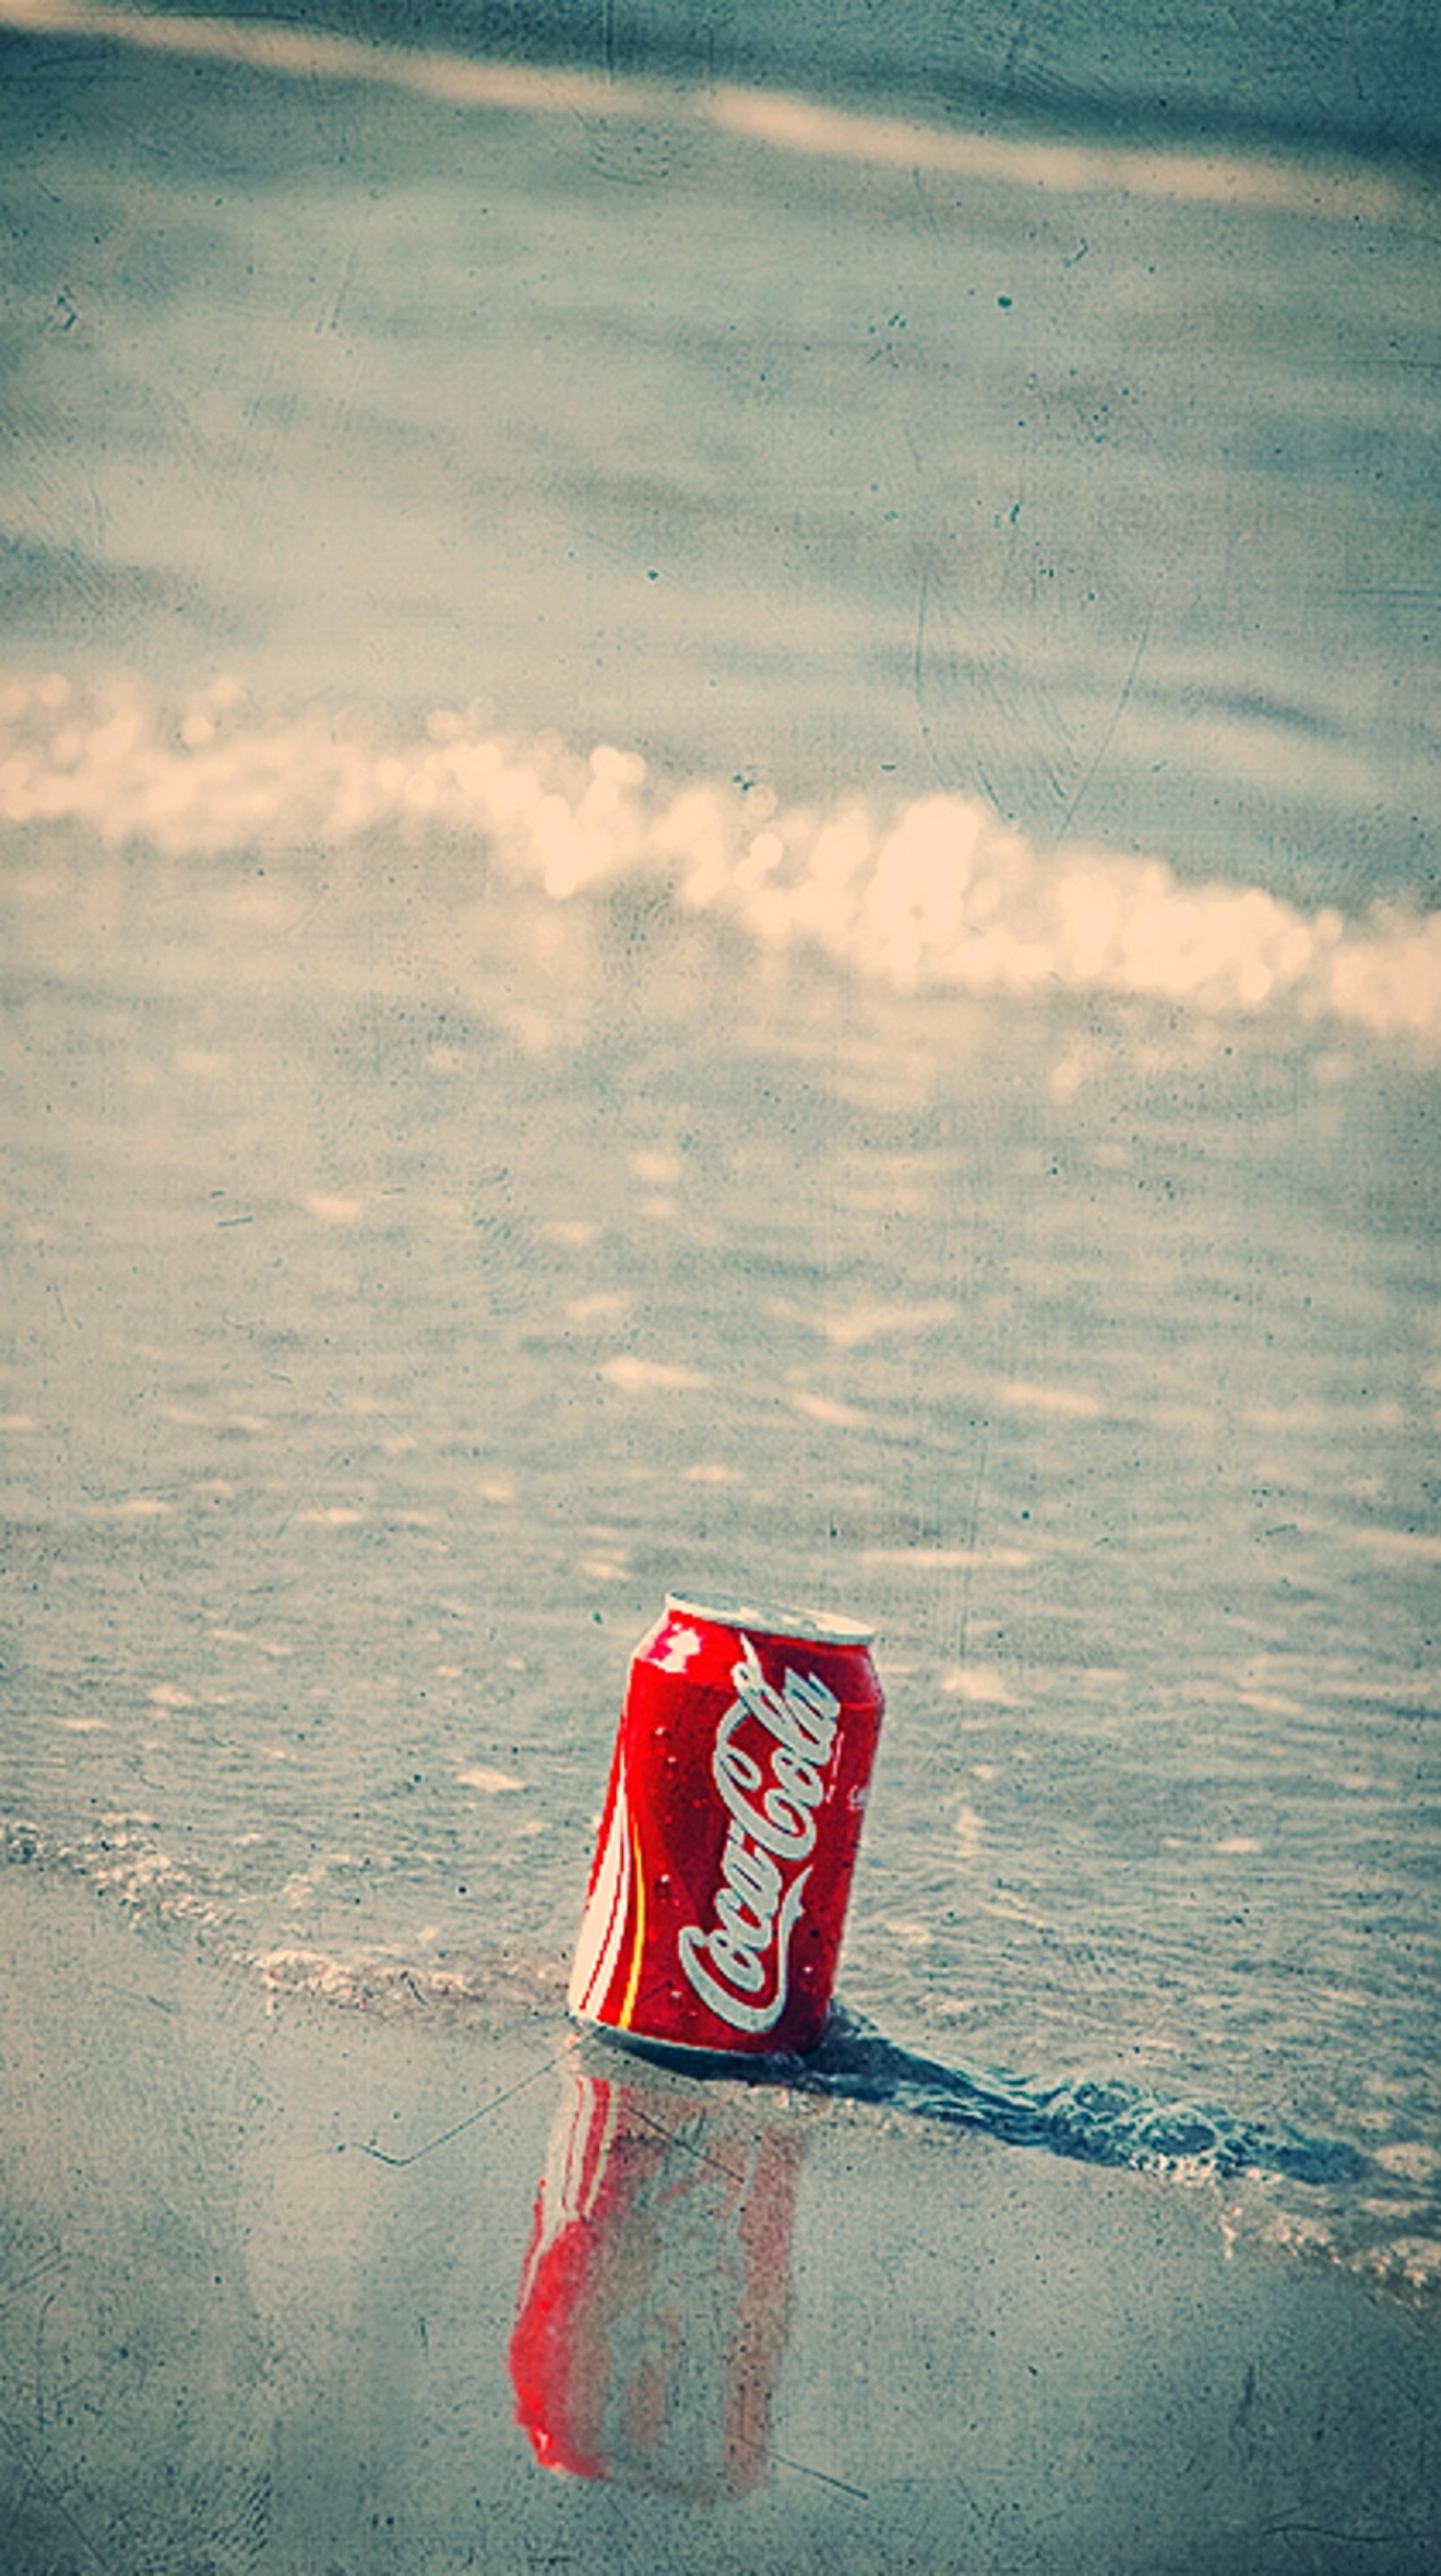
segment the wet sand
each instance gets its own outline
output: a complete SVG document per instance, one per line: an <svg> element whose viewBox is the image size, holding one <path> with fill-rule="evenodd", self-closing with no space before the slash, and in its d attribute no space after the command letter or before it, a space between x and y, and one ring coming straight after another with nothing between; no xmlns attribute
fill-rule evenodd
<svg viewBox="0 0 1441 2576"><path fill-rule="evenodd" d="M718 2570L1135 2571L1146 2576L1369 2570L1416 2576L1441 2567L1437 2480L1441 2345L1433 2323L1331 2271L1233 2246L1218 2188L1095 2170L849 2105L689 2084L573 2045L556 2013L343 2010L280 1996L198 1954L178 1926L131 1926L90 1892L19 1865L0 1873L4 2214L0 2259L0 2560L9 2576L207 2576L619 2567ZM541 2448L591 2471L544 2467L517 2416L518 2395Z"/></svg>

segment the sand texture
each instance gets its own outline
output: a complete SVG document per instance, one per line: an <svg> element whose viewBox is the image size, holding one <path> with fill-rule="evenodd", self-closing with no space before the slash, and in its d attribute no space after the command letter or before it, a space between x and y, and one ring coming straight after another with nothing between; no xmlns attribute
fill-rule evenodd
<svg viewBox="0 0 1441 2576"><path fill-rule="evenodd" d="M1166 2576L1365 2569L1414 2576L1441 2565L1434 2482L1441 2351L1433 2326L1342 2277L1225 2246L1212 2192L1075 2165L859 2109L687 2083L572 2047L545 2014L497 2028L476 2015L392 2017L263 2000L196 1958L173 1931L125 1929L107 1904L16 1867L1 1878L5 2198L0 2279L0 2522L6 2576L217 2576L556 2569L1107 2571ZM540 2179L555 2247L570 2157L598 2104L609 2126L610 2169L541 2289L551 2304L516 2333ZM590 2475L542 2465L517 2415L517 2389L546 2444L585 2453Z"/></svg>

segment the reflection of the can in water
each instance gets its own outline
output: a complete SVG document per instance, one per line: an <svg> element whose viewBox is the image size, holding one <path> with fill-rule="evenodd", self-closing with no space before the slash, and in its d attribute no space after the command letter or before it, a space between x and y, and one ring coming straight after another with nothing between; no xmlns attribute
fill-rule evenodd
<svg viewBox="0 0 1441 2576"><path fill-rule="evenodd" d="M767 2476L772 2397L790 2317L790 2244L802 2142L798 2133L759 2117L755 2103L588 2073L572 2065L550 2140L509 2354L518 2416L544 2466L704 2502L759 2486Z"/></svg>

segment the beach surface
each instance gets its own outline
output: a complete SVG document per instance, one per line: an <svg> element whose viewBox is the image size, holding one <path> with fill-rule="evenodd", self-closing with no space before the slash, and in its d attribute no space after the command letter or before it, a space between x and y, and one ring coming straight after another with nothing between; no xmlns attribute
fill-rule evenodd
<svg viewBox="0 0 1441 2576"><path fill-rule="evenodd" d="M1417 2576L1441 2565L1435 2498L1441 2345L1427 2322L1347 2276L1227 2244L1217 2186L1102 2171L850 2105L675 2078L572 2042L557 2010L347 2009L272 1997L206 1961L177 1926L129 1927L106 1900L15 1867L0 1876L5 2220L0 2275L0 2471L6 2492L4 2566L16 2576L207 2576L678 2567L700 2570L1135 2571L1137 2576L1368 2570ZM562 2259L541 2319L532 2242L538 2196L555 2246L566 2158L598 2098L610 2122L611 2187L592 2194L582 2262ZM600 2364L584 2424L568 2394L578 2352ZM536 2446L585 2454L584 2470L543 2464Z"/></svg>

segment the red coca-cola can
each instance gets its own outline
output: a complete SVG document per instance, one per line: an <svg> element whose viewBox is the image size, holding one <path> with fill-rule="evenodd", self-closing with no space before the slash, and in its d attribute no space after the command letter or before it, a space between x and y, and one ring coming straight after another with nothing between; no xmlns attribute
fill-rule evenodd
<svg viewBox="0 0 1441 2576"><path fill-rule="evenodd" d="M644 2049L733 2056L808 2052L824 2034L883 1706L869 1650L870 1630L855 1623L728 1598L670 1596L663 1616L632 1659L569 1996L576 2020Z"/></svg>
<svg viewBox="0 0 1441 2576"><path fill-rule="evenodd" d="M772 2403L790 2319L790 2249L803 2137L781 2122L757 2123L733 2093L670 2095L572 2068L551 2138L508 2356L517 2414L540 2464L550 2469L704 2503L756 2489L768 2475Z"/></svg>

